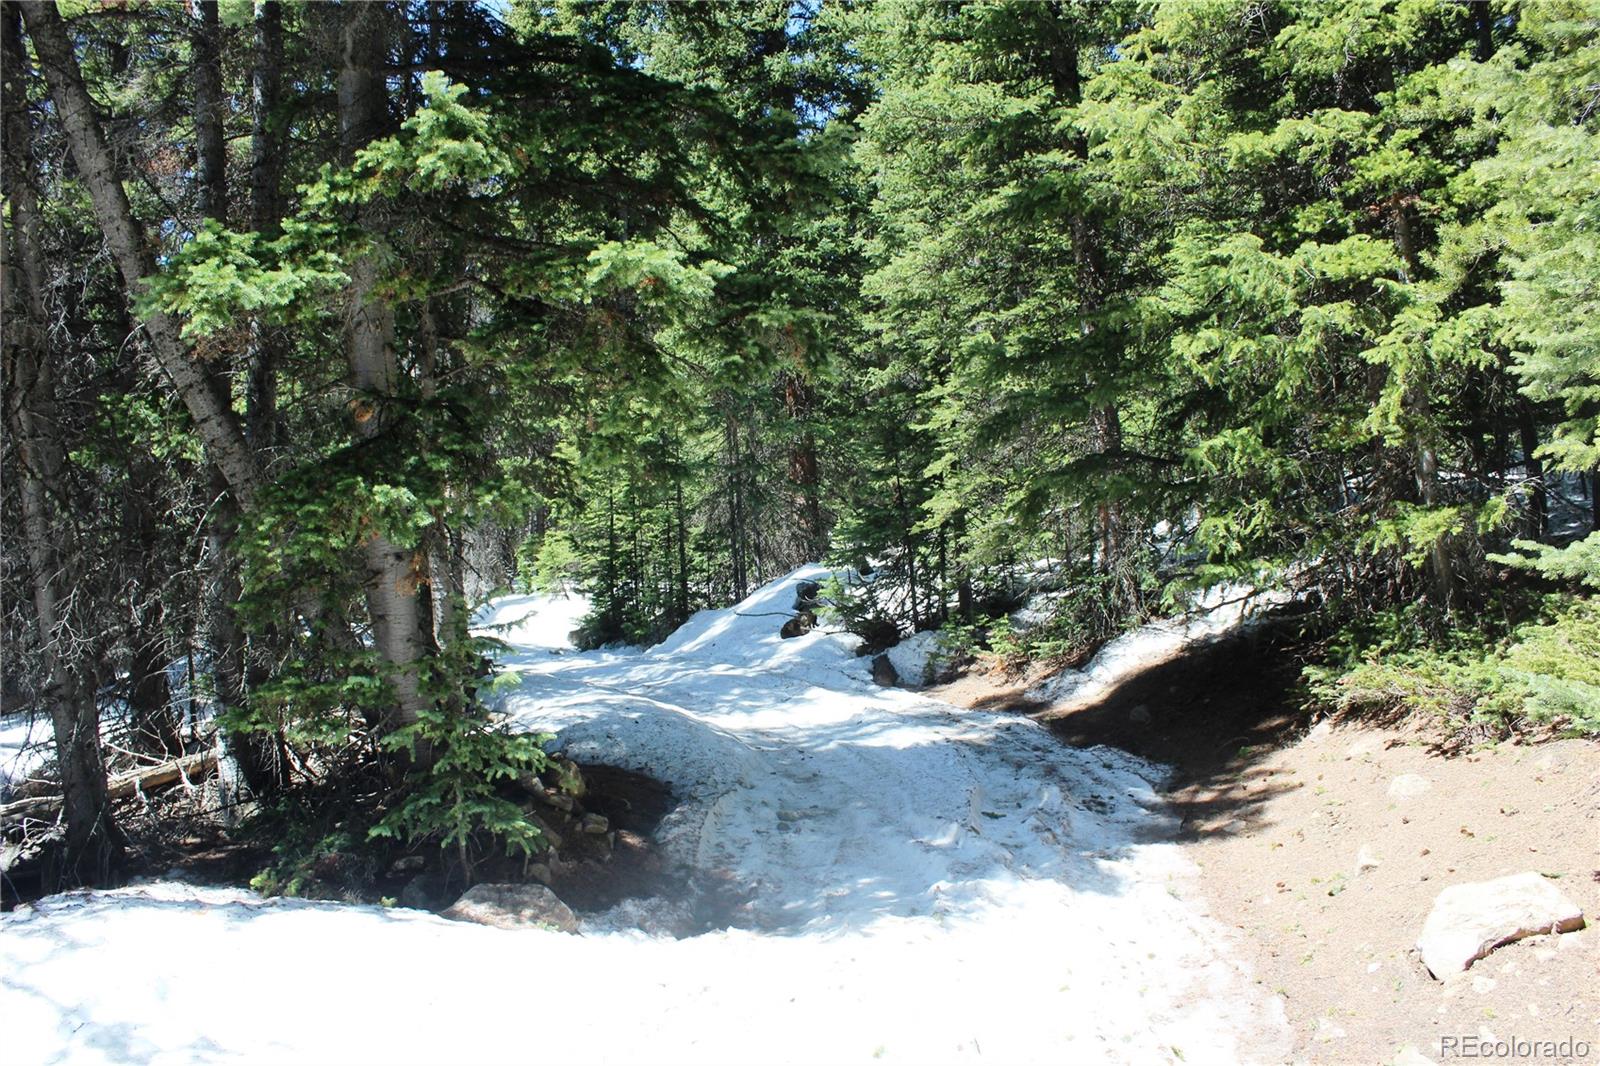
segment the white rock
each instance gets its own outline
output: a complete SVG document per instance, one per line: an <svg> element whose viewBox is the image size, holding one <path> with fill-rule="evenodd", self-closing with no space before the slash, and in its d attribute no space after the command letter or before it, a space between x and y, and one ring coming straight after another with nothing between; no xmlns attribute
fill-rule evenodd
<svg viewBox="0 0 1600 1066"><path fill-rule="evenodd" d="M1431 781L1420 775L1407 773L1397 776L1391 782L1388 789L1388 794L1391 798L1404 799L1417 797L1429 791L1432 786Z"/></svg>
<svg viewBox="0 0 1600 1066"><path fill-rule="evenodd" d="M1452 886L1441 892L1426 920L1417 947L1429 972L1438 979L1463 971L1499 945L1527 936L1547 932L1565 932L1581 928L1585 922L1580 908L1565 897L1552 883L1532 871L1489 881Z"/></svg>
<svg viewBox="0 0 1600 1066"><path fill-rule="evenodd" d="M1434 1066L1434 1060L1423 1053L1414 1045L1405 1045L1390 1061L1391 1066Z"/></svg>
<svg viewBox="0 0 1600 1066"><path fill-rule="evenodd" d="M1358 873L1377 868L1380 864L1368 845L1363 845L1358 849L1357 864Z"/></svg>
<svg viewBox="0 0 1600 1066"><path fill-rule="evenodd" d="M475 923L501 929L553 928L567 933L578 933L579 922L576 916L548 887L538 884L479 884L472 887L439 916L450 920Z"/></svg>

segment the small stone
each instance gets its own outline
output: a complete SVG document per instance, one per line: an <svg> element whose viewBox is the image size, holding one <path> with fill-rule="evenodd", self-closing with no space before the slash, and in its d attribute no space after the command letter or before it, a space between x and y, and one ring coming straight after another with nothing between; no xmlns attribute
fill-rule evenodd
<svg viewBox="0 0 1600 1066"><path fill-rule="evenodd" d="M555 790L542 790L535 796L544 804L567 813L573 812L575 802L572 796Z"/></svg>
<svg viewBox="0 0 1600 1066"><path fill-rule="evenodd" d="M419 855L406 855L396 859L390 866L390 873L397 874L419 873L426 867L426 857Z"/></svg>
<svg viewBox="0 0 1600 1066"><path fill-rule="evenodd" d="M784 639L790 639L810 633L816 626L817 622L815 614L808 610L799 610L795 615L780 627L780 636Z"/></svg>
<svg viewBox="0 0 1600 1066"><path fill-rule="evenodd" d="M1406 1045L1400 1049L1390 1061L1390 1066L1434 1066L1434 1061L1413 1045Z"/></svg>
<svg viewBox="0 0 1600 1066"><path fill-rule="evenodd" d="M501 929L521 929L549 927L568 933L578 933L578 919L572 910L545 885L481 884L472 887L440 915L446 919L474 923Z"/></svg>
<svg viewBox="0 0 1600 1066"><path fill-rule="evenodd" d="M1363 845L1358 849L1357 866L1358 872L1364 872L1377 868L1380 864L1379 860L1373 854L1369 846Z"/></svg>
<svg viewBox="0 0 1600 1066"><path fill-rule="evenodd" d="M1404 799L1414 798L1428 792L1432 786L1431 782L1426 778L1416 774L1401 774L1393 779L1388 788L1389 798Z"/></svg>
<svg viewBox="0 0 1600 1066"><path fill-rule="evenodd" d="M552 873L550 869L546 864L540 863L532 863L527 868L527 875L540 883L548 885L552 879Z"/></svg>
<svg viewBox="0 0 1600 1066"><path fill-rule="evenodd" d="M609 832L609 820L604 816L593 813L585 813L581 821L581 829L584 833L594 835L604 835Z"/></svg>
<svg viewBox="0 0 1600 1066"><path fill-rule="evenodd" d="M1142 703L1133 707L1129 712L1129 719L1133 724L1142 726L1150 724L1152 720L1151 712L1147 706Z"/></svg>
<svg viewBox="0 0 1600 1066"><path fill-rule="evenodd" d="M586 794L586 783L576 763L566 757L558 755L552 758L550 764L555 769L557 776L557 784L560 791L568 795L580 798Z"/></svg>
<svg viewBox="0 0 1600 1066"><path fill-rule="evenodd" d="M1533 871L1484 882L1456 885L1442 890L1426 920L1417 947L1429 972L1438 979L1463 971L1498 946L1523 937L1548 932L1569 932L1585 925L1581 909L1565 897L1552 883Z"/></svg>

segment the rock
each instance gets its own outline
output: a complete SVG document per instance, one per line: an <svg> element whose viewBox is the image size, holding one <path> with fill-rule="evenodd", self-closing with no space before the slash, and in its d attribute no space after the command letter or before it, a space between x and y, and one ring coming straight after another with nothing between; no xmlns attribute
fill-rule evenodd
<svg viewBox="0 0 1600 1066"><path fill-rule="evenodd" d="M879 654L872 660L871 671L872 680L877 684L884 687L894 687L899 685L900 681L899 674L887 654Z"/></svg>
<svg viewBox="0 0 1600 1066"><path fill-rule="evenodd" d="M1390 1061L1391 1066L1433 1066L1434 1061L1423 1053L1414 1045L1408 1044L1400 1049Z"/></svg>
<svg viewBox="0 0 1600 1066"><path fill-rule="evenodd" d="M1152 715L1147 705L1140 704L1133 707L1129 712L1128 718L1133 724L1141 726L1148 725L1152 720Z"/></svg>
<svg viewBox="0 0 1600 1066"><path fill-rule="evenodd" d="M1568 899L1549 881L1533 871L1483 882L1455 885L1441 892L1425 922L1417 946L1425 966L1434 977L1440 979L1462 971L1500 945L1528 936L1550 932L1568 932L1584 927L1583 911Z"/></svg>
<svg viewBox="0 0 1600 1066"><path fill-rule="evenodd" d="M556 771L558 788L560 792L572 797L582 798L587 792L586 783L576 763L564 756L556 755L551 758L550 765Z"/></svg>
<svg viewBox="0 0 1600 1066"><path fill-rule="evenodd" d="M526 870L527 876L531 877L541 883L548 885L552 879L552 873L549 867L542 863L533 863L528 865Z"/></svg>
<svg viewBox="0 0 1600 1066"><path fill-rule="evenodd" d="M390 866L390 872L396 874L413 874L421 872L426 867L426 857L419 855L406 855L396 859Z"/></svg>
<svg viewBox="0 0 1600 1066"><path fill-rule="evenodd" d="M1380 864L1368 845L1363 845L1359 848L1356 862L1358 872L1365 872L1372 869L1376 869Z"/></svg>
<svg viewBox="0 0 1600 1066"><path fill-rule="evenodd" d="M1407 799L1419 796L1429 791L1433 785L1428 779L1416 774L1402 774L1392 780L1387 790L1389 797L1399 799Z"/></svg>
<svg viewBox="0 0 1600 1066"><path fill-rule="evenodd" d="M440 906L447 898L448 885L446 879L438 873L421 873L411 879L404 885L398 898L398 905L405 908L424 910L433 910Z"/></svg>
<svg viewBox="0 0 1600 1066"><path fill-rule="evenodd" d="M603 835L609 832L609 822L607 818L601 815L593 813L585 813L581 821L581 831L586 834Z"/></svg>
<svg viewBox="0 0 1600 1066"><path fill-rule="evenodd" d="M559 789L548 788L538 774L531 772L523 772L517 779L518 787L539 802L547 806L555 807L563 811L570 812L573 806L573 797ZM576 779L581 786L582 780L580 774ZM557 771L558 780L562 774L558 766Z"/></svg>
<svg viewBox="0 0 1600 1066"><path fill-rule="evenodd" d="M810 632L816 626L816 616L810 610L801 610L792 618L783 624L780 630L780 635L784 640L800 636Z"/></svg>
<svg viewBox="0 0 1600 1066"><path fill-rule="evenodd" d="M441 917L456 921L470 922L502 929L519 929L549 927L568 933L578 933L578 919L572 910L545 885L513 884L481 884L472 887L447 909L441 912Z"/></svg>

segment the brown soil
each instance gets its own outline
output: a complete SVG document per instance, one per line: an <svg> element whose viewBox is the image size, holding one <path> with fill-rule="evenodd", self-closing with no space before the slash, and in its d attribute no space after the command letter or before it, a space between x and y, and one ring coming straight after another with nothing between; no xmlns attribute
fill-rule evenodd
<svg viewBox="0 0 1600 1066"><path fill-rule="evenodd" d="M1447 886L1532 870L1548 876L1595 921L1600 914L1600 745L1582 740L1498 744L1450 757L1416 722L1319 724L1313 728L1294 689L1302 662L1293 638L1286 632L1209 645L1144 672L1097 705L1059 717L1024 698L1026 683L974 674L931 693L966 706L1036 713L1069 744L1117 746L1174 768L1165 793L1183 819L1179 841L1200 870L1195 900L1235 934L1235 949L1264 988L1283 997L1295 1039L1294 1062L1338 1064L1445 1061L1444 1037L1589 1041L1591 1060L1600 1060L1600 928L1529 939L1500 948L1459 976L1436 982L1422 966L1412 946L1439 892ZM1417 775L1429 784L1419 796L1390 795L1390 784L1400 775Z"/></svg>

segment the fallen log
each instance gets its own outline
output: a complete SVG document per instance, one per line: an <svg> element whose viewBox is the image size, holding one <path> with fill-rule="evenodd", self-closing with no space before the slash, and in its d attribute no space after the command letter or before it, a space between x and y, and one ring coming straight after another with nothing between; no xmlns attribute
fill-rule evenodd
<svg viewBox="0 0 1600 1066"><path fill-rule="evenodd" d="M112 776L107 780L107 798L113 801L132 797L137 794L158 791L180 781L204 776L216 769L217 751L209 749L155 765L136 769ZM62 804L62 797L57 795L28 798L0 805L0 826L9 826L27 818L38 818L56 812Z"/></svg>

